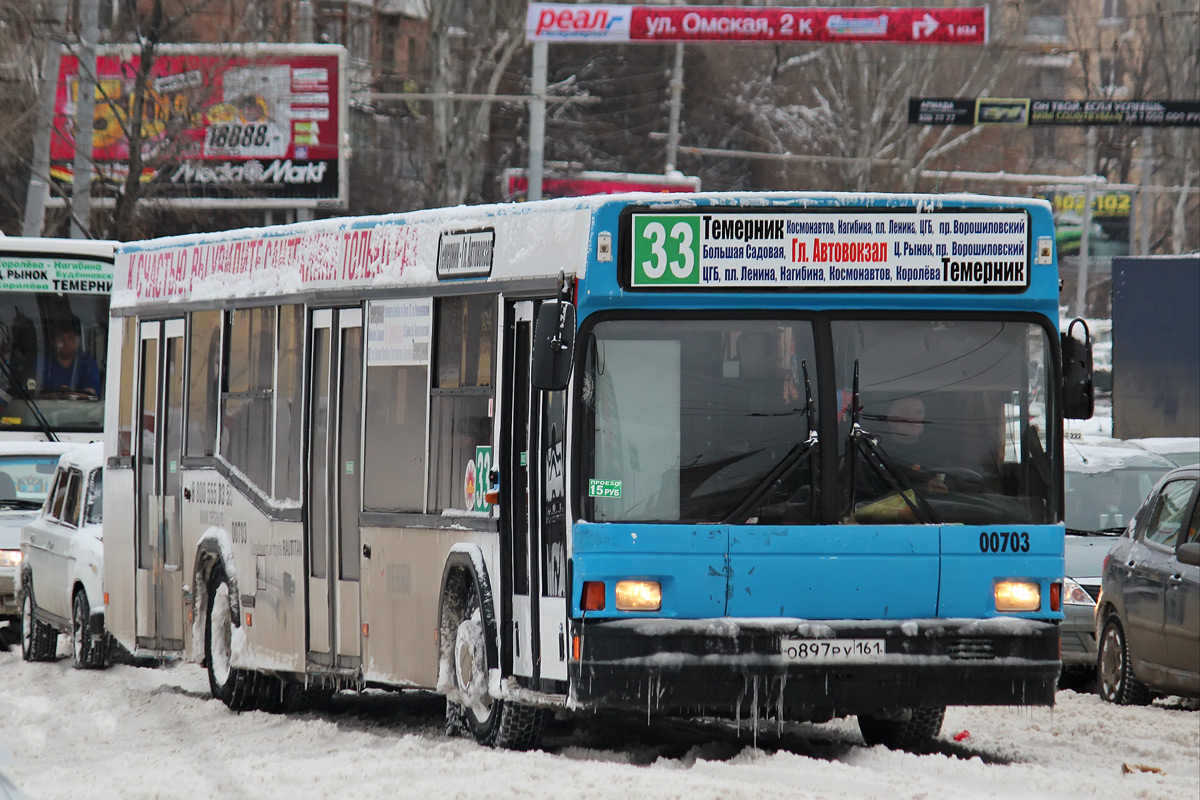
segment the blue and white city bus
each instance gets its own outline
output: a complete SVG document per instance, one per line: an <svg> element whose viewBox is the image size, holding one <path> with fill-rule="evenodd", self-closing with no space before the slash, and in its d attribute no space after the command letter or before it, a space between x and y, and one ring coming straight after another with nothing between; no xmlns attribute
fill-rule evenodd
<svg viewBox="0 0 1200 800"><path fill-rule="evenodd" d="M446 694L448 727L494 746L533 747L549 712L624 709L644 714L812 721L856 714L867 742L914 747L938 733L946 705L1053 705L1057 674L1063 549L1061 444L1063 413L1090 414L1086 345L1060 336L1052 212L1044 201L973 195L635 194L330 220L125 244L118 253L113 313L108 426L105 559L110 631L135 654L204 661L213 693L234 708L285 708L301 688L426 687Z"/></svg>

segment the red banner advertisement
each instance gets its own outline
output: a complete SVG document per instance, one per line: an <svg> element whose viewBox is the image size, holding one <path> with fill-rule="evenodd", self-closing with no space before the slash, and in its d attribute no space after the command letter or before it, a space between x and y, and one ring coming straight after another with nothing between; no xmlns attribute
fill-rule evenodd
<svg viewBox="0 0 1200 800"><path fill-rule="evenodd" d="M342 128L341 61L344 50L337 46L292 45L289 49L192 46L164 47L157 55L145 87L141 119L142 182L152 184L146 194L161 198L220 198L253 202L254 198L338 200ZM92 146L97 178L122 183L129 171L130 133L141 57L108 52L98 56ZM64 55L60 69L51 144L52 173L60 182L71 183L75 151L79 64L76 56Z"/></svg>
<svg viewBox="0 0 1200 800"><path fill-rule="evenodd" d="M534 41L615 42L687 42L710 41L745 42L821 42L927 44L985 44L988 40L988 7L783 7L655 6L638 5L530 3L527 19L527 40Z"/></svg>

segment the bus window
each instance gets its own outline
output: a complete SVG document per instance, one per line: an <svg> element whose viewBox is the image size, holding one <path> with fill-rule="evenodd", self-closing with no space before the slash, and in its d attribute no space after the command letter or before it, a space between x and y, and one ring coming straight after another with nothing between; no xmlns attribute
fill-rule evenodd
<svg viewBox="0 0 1200 800"><path fill-rule="evenodd" d="M585 412L585 462L591 460L585 478L600 486L614 487L610 493L588 491L584 516L594 521L720 522L744 504L778 465L791 458L809 437L803 374L806 368L816 390L814 343L809 322L764 320L659 320L606 321L597 324L587 346L583 393ZM806 456L787 469L771 495L739 521L802 524L816 522L814 456Z"/></svg>
<svg viewBox="0 0 1200 800"><path fill-rule="evenodd" d="M304 388L302 383L304 330L305 318L303 305L287 305L281 307L279 313L279 362L276 397L276 447L274 485L274 496L281 500L299 500L301 492L302 458L302 405Z"/></svg>
<svg viewBox="0 0 1200 800"><path fill-rule="evenodd" d="M222 456L245 475L247 479L260 488L270 488L272 412L275 342L275 307L236 309L231 312L228 330L230 341L226 389L224 394L223 427L220 443Z"/></svg>
<svg viewBox="0 0 1200 800"><path fill-rule="evenodd" d="M132 455L133 432L137 429L134 410L135 396L134 376L136 364L138 338L135 333L139 330L137 317L127 317L121 322L122 328L118 420L118 456L127 457Z"/></svg>
<svg viewBox="0 0 1200 800"><path fill-rule="evenodd" d="M1044 445L1049 419L1044 397L1032 397L1048 358L1048 341L1043 329L1034 324L1009 321L858 320L833 322L839 405L839 443L843 477L838 516L844 524L927 522L988 525L1011 520L1033 524L1050 522L1048 470ZM859 372L859 423L872 440L882 465L848 437L852 420L851 405L856 364ZM1031 347L1038 355L1031 361Z"/></svg>
<svg viewBox="0 0 1200 800"><path fill-rule="evenodd" d="M419 512L424 511L424 492L426 457L426 429L429 398L429 376L432 298L372 301L368 305L368 346L366 376L366 420L364 448L364 507L370 511Z"/></svg>
<svg viewBox="0 0 1200 800"><path fill-rule="evenodd" d="M495 297L490 296L444 298L437 302L435 381L431 401L430 484L428 510L434 512L450 509L463 509L467 504L464 477L468 463L476 460L477 448L490 448L492 440L492 421L490 413L494 385Z"/></svg>
<svg viewBox="0 0 1200 800"><path fill-rule="evenodd" d="M219 384L218 377L221 352L221 311L194 312L191 316L188 368L188 425L186 451L187 456L212 456L216 454Z"/></svg>

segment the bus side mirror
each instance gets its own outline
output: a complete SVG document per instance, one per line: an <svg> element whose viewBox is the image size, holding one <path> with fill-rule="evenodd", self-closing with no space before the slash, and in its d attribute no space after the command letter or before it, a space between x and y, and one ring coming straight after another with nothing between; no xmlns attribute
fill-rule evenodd
<svg viewBox="0 0 1200 800"><path fill-rule="evenodd" d="M1077 318L1070 323L1066 332L1061 335L1063 417L1069 419L1090 419L1094 411L1093 358L1090 333L1084 320ZM1083 329L1085 338L1081 341L1074 338L1072 332L1077 322Z"/></svg>
<svg viewBox="0 0 1200 800"><path fill-rule="evenodd" d="M573 304L559 300L543 302L539 309L534 328L531 382L535 388L545 391L558 391L567 388L572 368L576 318L576 311Z"/></svg>

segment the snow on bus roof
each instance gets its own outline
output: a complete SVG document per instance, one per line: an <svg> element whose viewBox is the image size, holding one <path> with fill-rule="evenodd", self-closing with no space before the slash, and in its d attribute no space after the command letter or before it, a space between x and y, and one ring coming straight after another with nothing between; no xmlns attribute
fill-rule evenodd
<svg viewBox="0 0 1200 800"><path fill-rule="evenodd" d="M1049 214L1046 201L970 194L912 194L800 192L660 193L640 192L516 203L464 206L361 217L342 217L265 227L178 236L123 244L118 251L112 306L118 308L150 303L295 294L308 290L433 285L439 281L438 260L447 256L441 249L442 237L458 235L463 248L482 246L487 257L487 268L469 276L511 280L552 277L565 269L578 277L584 276L597 211L631 205L668 209L731 205L744 208L801 207L882 207L933 210L947 207L1038 208Z"/></svg>
<svg viewBox="0 0 1200 800"><path fill-rule="evenodd" d="M0 253L19 253L90 257L107 260L112 258L119 243L114 241L33 237L4 237L0 242Z"/></svg>

